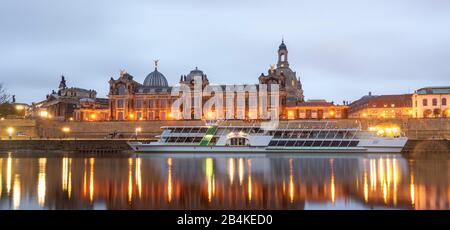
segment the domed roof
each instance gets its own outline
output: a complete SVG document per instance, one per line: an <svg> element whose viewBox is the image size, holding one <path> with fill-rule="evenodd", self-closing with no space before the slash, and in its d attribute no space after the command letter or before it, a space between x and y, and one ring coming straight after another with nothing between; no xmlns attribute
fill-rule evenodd
<svg viewBox="0 0 450 230"><path fill-rule="evenodd" d="M195 69L190 71L190 72L186 77L187 81L190 81L194 79L196 75L197 76L202 77L202 79L206 78L206 76L203 72L203 71L198 69L198 67L195 67Z"/></svg>
<svg viewBox="0 0 450 230"><path fill-rule="evenodd" d="M149 87L168 87L168 83L167 80L163 74L158 71L156 67L155 66L155 70L149 74L147 76L144 81L143 85Z"/></svg>
<svg viewBox="0 0 450 230"><path fill-rule="evenodd" d="M279 49L285 49L286 51L287 48L284 42L284 40L283 38L281 45L280 43Z"/></svg>

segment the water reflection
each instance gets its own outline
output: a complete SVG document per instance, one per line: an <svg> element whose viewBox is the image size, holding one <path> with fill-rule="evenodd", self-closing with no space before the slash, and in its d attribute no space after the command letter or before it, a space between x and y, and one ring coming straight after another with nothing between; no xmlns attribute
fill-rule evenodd
<svg viewBox="0 0 450 230"><path fill-rule="evenodd" d="M38 195L38 202L39 206L43 207L45 203L46 189L46 167L47 159L45 158L39 158L39 162L38 185L37 191Z"/></svg>
<svg viewBox="0 0 450 230"><path fill-rule="evenodd" d="M13 155L0 157L0 209L191 209L327 209L331 208L344 209L368 209L387 208L410 209L450 209L450 162L449 158L429 159L406 159L399 155L316 155L312 156L298 155L284 157L269 155L258 155L234 158L223 155L191 158L180 155L164 155L123 158L90 158L72 157L26 158Z"/></svg>

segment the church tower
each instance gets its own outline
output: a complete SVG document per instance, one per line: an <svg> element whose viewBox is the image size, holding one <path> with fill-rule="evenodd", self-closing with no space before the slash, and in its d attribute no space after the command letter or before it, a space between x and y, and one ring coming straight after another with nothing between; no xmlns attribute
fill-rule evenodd
<svg viewBox="0 0 450 230"><path fill-rule="evenodd" d="M288 59L288 50L286 45L283 38L277 53L278 55L278 60L275 69L275 65L271 66L267 74L268 75L261 74L258 81L262 84L268 84L275 83L279 84L280 88L280 100L283 105L294 105L298 102L303 102L304 98L302 86L300 79L296 77L296 72L290 69Z"/></svg>
<svg viewBox="0 0 450 230"><path fill-rule="evenodd" d="M279 47L278 52L278 61L277 66L278 68L283 67L289 67L288 58L288 51L286 46L284 42L284 39L282 39L282 42Z"/></svg>

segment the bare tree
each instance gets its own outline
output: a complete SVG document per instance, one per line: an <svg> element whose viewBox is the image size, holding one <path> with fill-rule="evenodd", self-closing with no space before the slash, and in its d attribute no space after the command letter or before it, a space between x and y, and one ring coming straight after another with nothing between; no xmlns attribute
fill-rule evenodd
<svg viewBox="0 0 450 230"><path fill-rule="evenodd" d="M4 88L2 83L0 83L0 104L8 103L10 99L10 95L6 92L5 88Z"/></svg>

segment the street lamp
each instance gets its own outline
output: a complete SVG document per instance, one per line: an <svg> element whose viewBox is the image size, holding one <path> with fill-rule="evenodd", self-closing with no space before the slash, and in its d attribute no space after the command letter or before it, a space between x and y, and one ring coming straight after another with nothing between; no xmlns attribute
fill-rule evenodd
<svg viewBox="0 0 450 230"><path fill-rule="evenodd" d="M14 133L14 128L12 127L8 127L7 130L10 141L12 139L13 131Z"/></svg>
<svg viewBox="0 0 450 230"><path fill-rule="evenodd" d="M63 126L62 131L64 134L64 138L66 138L66 135L71 131L69 127L64 127Z"/></svg>
<svg viewBox="0 0 450 230"><path fill-rule="evenodd" d="M135 138L137 141L138 133L141 132L142 132L142 128L141 127L137 127L135 130Z"/></svg>
<svg viewBox="0 0 450 230"><path fill-rule="evenodd" d="M41 110L39 114L41 118L47 118L49 115L47 111L43 110L42 111Z"/></svg>

